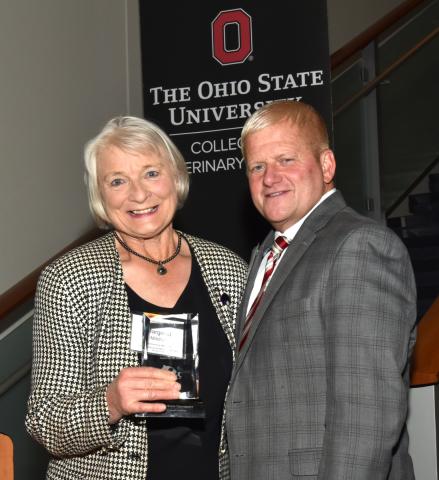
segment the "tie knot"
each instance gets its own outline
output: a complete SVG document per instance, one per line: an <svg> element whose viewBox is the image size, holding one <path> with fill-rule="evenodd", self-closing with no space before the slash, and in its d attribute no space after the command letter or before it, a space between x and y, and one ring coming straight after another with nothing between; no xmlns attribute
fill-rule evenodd
<svg viewBox="0 0 439 480"><path fill-rule="evenodd" d="M282 252L284 250L288 247L289 244L287 238L284 236L278 236L275 240L272 247L273 252L275 256L279 256Z"/></svg>

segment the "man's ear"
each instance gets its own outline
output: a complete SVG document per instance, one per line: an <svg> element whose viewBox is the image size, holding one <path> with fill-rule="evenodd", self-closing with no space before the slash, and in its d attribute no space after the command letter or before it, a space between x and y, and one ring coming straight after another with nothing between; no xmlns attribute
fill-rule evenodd
<svg viewBox="0 0 439 480"><path fill-rule="evenodd" d="M320 162L322 170L324 180L325 184L329 184L333 181L335 174L336 166L336 162L334 154L331 149L327 148L320 153Z"/></svg>

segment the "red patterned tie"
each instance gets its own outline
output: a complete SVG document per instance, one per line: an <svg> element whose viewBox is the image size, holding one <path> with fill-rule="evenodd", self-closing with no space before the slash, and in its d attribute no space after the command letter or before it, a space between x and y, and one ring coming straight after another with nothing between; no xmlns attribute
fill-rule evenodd
<svg viewBox="0 0 439 480"><path fill-rule="evenodd" d="M270 250L267 260L261 287L248 312L242 333L238 349L241 350L248 336L254 314L262 298L267 286L269 278L271 277L277 262L284 249L289 245L286 237L280 236L275 239L275 240Z"/></svg>

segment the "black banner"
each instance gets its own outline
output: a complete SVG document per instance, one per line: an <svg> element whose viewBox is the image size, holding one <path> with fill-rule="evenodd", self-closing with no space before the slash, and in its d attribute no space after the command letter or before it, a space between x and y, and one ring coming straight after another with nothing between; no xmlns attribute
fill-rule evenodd
<svg viewBox="0 0 439 480"><path fill-rule="evenodd" d="M217 1L168 3L140 1L144 110L145 117L157 123L167 132L184 154L191 177L191 189L187 203L177 216L175 225L184 231L224 244L248 260L251 248L265 234L269 227L252 206L248 191L244 162L240 150L240 131L247 117L267 102L279 99L303 100L315 106L322 114L330 126L332 124L326 6L326 0L313 0L309 2L237 2Z"/></svg>

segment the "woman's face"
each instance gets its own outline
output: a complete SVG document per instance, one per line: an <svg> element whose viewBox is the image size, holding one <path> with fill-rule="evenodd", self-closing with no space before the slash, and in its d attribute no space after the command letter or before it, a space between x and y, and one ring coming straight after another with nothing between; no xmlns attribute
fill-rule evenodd
<svg viewBox="0 0 439 480"><path fill-rule="evenodd" d="M124 151L111 145L103 151L97 161L97 174L99 187L103 201L104 207L110 222L117 231L136 237L147 238L152 238L158 235L171 225L177 206L177 195L173 173L170 164L154 152L137 153Z"/></svg>

